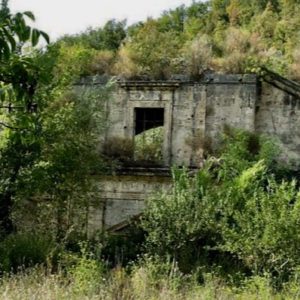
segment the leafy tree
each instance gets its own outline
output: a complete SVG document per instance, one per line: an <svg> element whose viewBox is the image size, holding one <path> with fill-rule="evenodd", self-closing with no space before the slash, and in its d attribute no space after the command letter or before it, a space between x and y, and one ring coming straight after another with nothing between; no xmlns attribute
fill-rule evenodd
<svg viewBox="0 0 300 300"><path fill-rule="evenodd" d="M73 46L77 44L81 44L89 49L102 50L107 50L114 51L118 50L121 44L126 36L126 20L121 21L117 21L113 19L107 22L103 27L97 28L89 28L82 33L75 35L67 35L61 38L60 40L68 45Z"/></svg>
<svg viewBox="0 0 300 300"><path fill-rule="evenodd" d="M22 48L25 42L29 42L32 46L36 46L41 36L49 41L48 36L43 32L28 26L25 19L35 20L31 12L18 13L14 15L10 13L8 6L7 1L3 1L1 5L0 14L0 79L1 105L2 109L8 108L11 113L1 115L6 122L1 122L2 129L1 133L0 164L1 168L0 173L0 229L7 233L12 231L11 211L13 203L13 198L16 192L15 184L23 166L31 163L38 151L38 146L36 142L36 136L39 130L38 123L38 118L35 111L39 101L35 96L40 70L34 61L32 57L23 55Z"/></svg>
<svg viewBox="0 0 300 300"><path fill-rule="evenodd" d="M209 6L209 2L196 2L194 1L190 6L186 8L186 20L184 26L185 34L187 34L187 40L196 36L200 33L206 33L208 24Z"/></svg>
<svg viewBox="0 0 300 300"><path fill-rule="evenodd" d="M183 65L184 65L182 72L186 73L194 78L198 78L206 70L210 68L212 61L212 43L207 35L203 35L195 38L193 40L186 43L182 50Z"/></svg>
<svg viewBox="0 0 300 300"><path fill-rule="evenodd" d="M230 0L212 0L211 3L212 10L211 11L212 19L216 22L228 23L229 21L229 17L226 10L230 2Z"/></svg>
<svg viewBox="0 0 300 300"><path fill-rule="evenodd" d="M101 97L108 98L108 91L105 87L89 92L82 92L74 93L73 83L77 81L82 74L86 74L86 69L90 62L94 52L89 52L84 46L66 46L63 42L51 45L44 51L33 51L27 55L22 54L22 46L18 37L15 32L16 48L8 57L2 58L3 64L1 87L4 94L2 105L9 108L2 113L4 127L1 131L0 166L0 223L2 231L6 234L13 231L12 211L14 207L25 208L25 213L20 219L25 218L26 212L25 202L36 201L40 204L44 202L48 209L49 224L56 223L56 232L58 237L62 237L67 229L73 224L71 216L77 204L85 210L88 198L81 196L88 192L91 185L90 174L98 170L99 159L97 149L100 128L103 124L101 114L102 107L98 104ZM15 28L7 27L14 33ZM11 20L15 17L8 15ZM16 220L17 225L22 222Z"/></svg>
<svg viewBox="0 0 300 300"><path fill-rule="evenodd" d="M268 3L268 4L265 9L261 15L257 15L255 19L253 20L255 24L253 29L261 34L261 35L266 41L267 42L271 43L271 40L274 36L274 34L276 26L274 26L278 21L278 16L271 3Z"/></svg>
<svg viewBox="0 0 300 300"><path fill-rule="evenodd" d="M155 20L148 20L138 32L125 46L130 60L139 67L138 75L148 75L154 78L167 78L172 72L172 67L174 67L174 60L177 56L178 51L180 48L181 37L174 31L160 32L159 25ZM122 64L118 66L122 73Z"/></svg>
<svg viewBox="0 0 300 300"><path fill-rule="evenodd" d="M109 98L109 88L103 86L84 91L74 86L90 62L91 54L83 46L66 46L62 43L49 46L46 51L34 56L35 63L44 71L40 73L45 75L45 80L39 82L36 92L37 99L41 99L38 112L36 116L39 130L31 135L36 147L30 151L31 159L28 163L24 162L17 176L13 186L15 192L13 196L14 212L18 216L15 220L16 228L22 228L22 220L28 218L28 205L32 205L30 216L35 215L36 219L34 225L44 230L49 228L48 233L54 235L59 239L63 238L70 228L77 232L86 233L86 229L88 210L88 203L93 188L91 175L102 169L98 151L99 138L103 127L102 108L101 101Z"/></svg>
<svg viewBox="0 0 300 300"><path fill-rule="evenodd" d="M184 6L183 5L181 6L176 8L176 9L164 12L162 16L158 19L158 26L160 30L165 32L168 31L184 32L184 27L186 16L186 10Z"/></svg>

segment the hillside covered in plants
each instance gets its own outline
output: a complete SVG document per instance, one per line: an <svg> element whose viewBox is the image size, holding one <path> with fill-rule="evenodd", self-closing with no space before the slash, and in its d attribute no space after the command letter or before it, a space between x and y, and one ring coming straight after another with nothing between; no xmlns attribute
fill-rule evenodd
<svg viewBox="0 0 300 300"><path fill-rule="evenodd" d="M212 0L210 1L195 1L189 6L181 6L169 11L164 11L158 19L151 19L128 26L125 21L111 20L100 28L90 28L83 32L76 35L62 37L58 43L64 49L70 58L77 55L88 62L82 69L82 74L107 74L122 75L128 78L143 76L161 79L169 78L173 74L186 74L197 78L206 70L213 70L217 72L236 73L259 72L261 65L291 79L299 80L299 32L300 26L299 15L300 3L296 0L264 0L260 1Z"/></svg>

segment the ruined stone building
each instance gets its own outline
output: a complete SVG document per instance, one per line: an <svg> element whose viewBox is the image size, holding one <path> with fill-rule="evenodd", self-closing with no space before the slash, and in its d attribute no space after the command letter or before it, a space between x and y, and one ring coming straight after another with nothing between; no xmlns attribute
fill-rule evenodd
<svg viewBox="0 0 300 300"><path fill-rule="evenodd" d="M251 74L235 75L208 74L198 81L190 81L180 77L165 81L119 81L113 94L106 104L107 129L103 141L108 154L116 155L117 147L125 155L130 155L132 149L135 145L135 138L145 131L155 128L161 128L161 150L159 162L151 164L140 164L135 160L134 153L129 159L123 158L125 167L121 168L110 175L102 176L99 180L99 197L94 201L91 211L90 225L93 230L104 228L117 230L123 227L128 219L141 213L144 206L144 199L153 193L170 188L171 182L169 169L172 165L176 165L196 168L200 167L203 154L207 148L215 146L222 131L225 126L244 129L274 137L282 151L282 159L295 165L299 164L300 150L300 85L267 71L263 79ZM95 79L92 84L102 84Z"/></svg>

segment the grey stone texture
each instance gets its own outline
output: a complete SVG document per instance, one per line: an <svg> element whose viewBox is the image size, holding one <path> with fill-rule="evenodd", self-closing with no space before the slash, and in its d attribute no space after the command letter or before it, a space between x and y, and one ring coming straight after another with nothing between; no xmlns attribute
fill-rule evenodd
<svg viewBox="0 0 300 300"><path fill-rule="evenodd" d="M99 183L98 188L97 199L94 200L89 210L89 220L88 229L91 236L96 232L104 230L116 231L122 229L122 225L127 225L131 218L140 214L145 206L145 199L150 198L163 191L166 192L172 188L171 179L169 176L155 174L155 172L146 172L146 171L138 175L131 172L126 172L129 174L103 176L99 178L95 179Z"/></svg>
<svg viewBox="0 0 300 300"><path fill-rule="evenodd" d="M135 135L135 108L164 108L163 168L169 168L173 165L200 168L205 148L216 146L225 126L239 128L273 137L277 142L283 153L281 159L288 163L299 165L300 151L300 100L297 93L293 91L293 84L285 83L277 84L275 79L264 81L251 74L241 75L231 75L209 74L198 81L191 81L184 78L167 81L125 81L119 80L112 96L106 103L107 129L104 139L107 140L116 138L133 140ZM99 180L100 191L98 208L93 207L94 215L91 219L92 226L97 229L111 228L135 215L140 214L144 206L144 200L154 192L171 189L171 181L170 177L153 173L152 175L141 173L135 176L129 171L124 175L107 176ZM94 80L92 84L104 84L100 81Z"/></svg>

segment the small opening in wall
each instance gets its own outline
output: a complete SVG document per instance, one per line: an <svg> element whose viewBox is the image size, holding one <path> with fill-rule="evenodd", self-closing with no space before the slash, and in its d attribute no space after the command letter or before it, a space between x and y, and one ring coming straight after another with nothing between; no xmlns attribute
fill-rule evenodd
<svg viewBox="0 0 300 300"><path fill-rule="evenodd" d="M136 119L135 126L135 135L142 133L144 131L154 128L159 127L164 125L164 108L135 108L135 121Z"/></svg>
<svg viewBox="0 0 300 300"><path fill-rule="evenodd" d="M144 165L161 165L163 160L163 149L164 127L164 108L135 108L135 126L134 149L134 159L136 163Z"/></svg>

